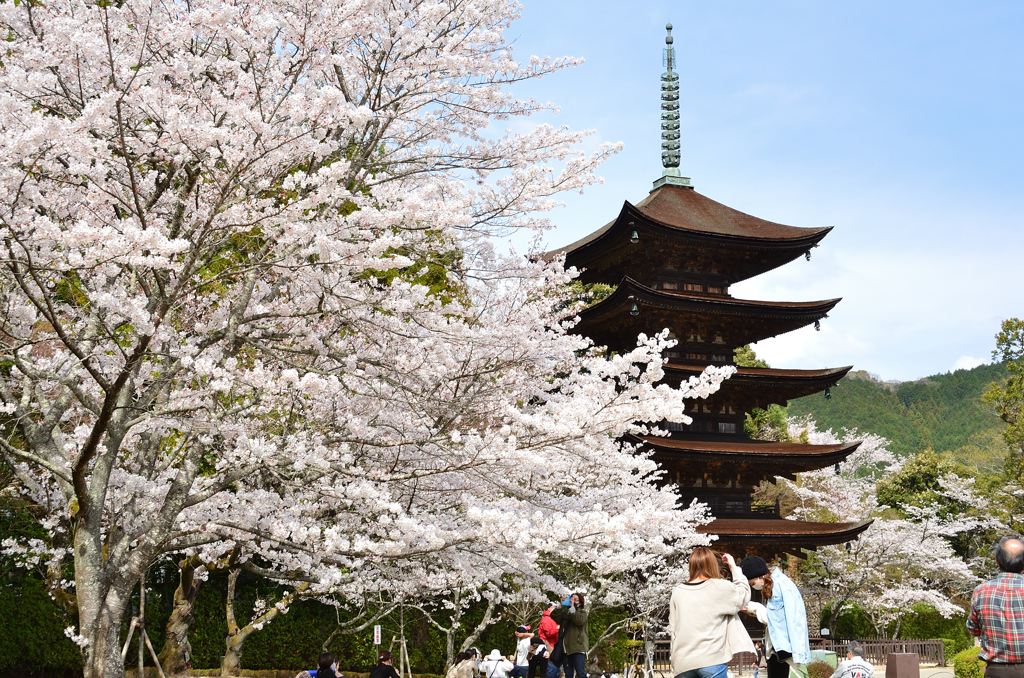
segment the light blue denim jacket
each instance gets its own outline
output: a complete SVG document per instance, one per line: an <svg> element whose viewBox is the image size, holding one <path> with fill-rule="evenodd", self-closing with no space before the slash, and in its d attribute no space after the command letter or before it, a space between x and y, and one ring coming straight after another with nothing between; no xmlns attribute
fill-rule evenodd
<svg viewBox="0 0 1024 678"><path fill-rule="evenodd" d="M773 649L778 650L792 652L794 663L805 664L810 662L810 654L807 617L803 600L798 588L779 568L775 568L771 575L773 583L772 596L766 603L768 622L768 629Z"/></svg>

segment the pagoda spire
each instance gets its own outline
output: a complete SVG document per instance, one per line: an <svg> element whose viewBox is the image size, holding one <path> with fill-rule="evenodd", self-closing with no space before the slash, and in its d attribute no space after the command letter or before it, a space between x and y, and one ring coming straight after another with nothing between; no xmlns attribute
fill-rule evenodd
<svg viewBox="0 0 1024 678"><path fill-rule="evenodd" d="M665 47L663 51L663 63L666 69L661 78L661 127L663 176L654 182L654 190L666 184L679 186L690 187L690 178L681 176L679 169L680 156L679 75L675 70L676 64L675 50L673 46L672 23L667 23L666 28Z"/></svg>

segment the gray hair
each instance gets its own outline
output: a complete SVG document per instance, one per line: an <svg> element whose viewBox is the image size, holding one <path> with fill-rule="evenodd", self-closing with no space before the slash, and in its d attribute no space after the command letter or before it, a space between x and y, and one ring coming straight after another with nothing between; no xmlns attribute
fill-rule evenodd
<svg viewBox="0 0 1024 678"><path fill-rule="evenodd" d="M851 641L848 647L848 652L853 655L863 657L864 653L864 649L861 643L855 641Z"/></svg>

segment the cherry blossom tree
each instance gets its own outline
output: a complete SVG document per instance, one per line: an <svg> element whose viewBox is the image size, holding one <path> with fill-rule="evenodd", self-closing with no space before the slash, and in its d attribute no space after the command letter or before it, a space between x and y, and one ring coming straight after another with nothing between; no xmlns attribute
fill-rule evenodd
<svg viewBox="0 0 1024 678"><path fill-rule="evenodd" d="M856 540L844 545L824 547L810 554L801 570L810 583L831 593L833 621L848 603L855 603L870 617L879 633L891 628L894 638L899 632L900 621L916 603L927 603L947 618L963 611L952 599L969 591L977 579L968 564L955 553L948 540L968 531L992 526L989 519L963 515L947 515L940 504L902 507L902 515L878 503L875 488L878 480L899 470L900 462L887 450L887 439L847 429L841 439L831 431L818 431L812 420L791 422L791 435L798 437L805 432L809 442L819 445L862 440L860 447L836 469L831 468L800 474L796 482L785 481L800 502L793 515L826 522L874 520L870 527ZM985 500L973 491L973 481L950 474L939 480L945 497L984 508Z"/></svg>
<svg viewBox="0 0 1024 678"><path fill-rule="evenodd" d="M484 553L494 566L529 573L545 553L559 552L610 572L699 541L692 527L705 517L700 509L677 510L674 490L656 487L656 465L617 439L661 420L685 421L684 399L709 395L731 371L715 367L676 390L658 384L667 336L639 337L636 350L610 357L569 332L576 309L564 291L572 276L557 262L495 254L490 236L516 229L543 230L557 192L586 186L612 146L588 156L577 149L583 134L542 124L527 132L497 132L494 124L546 108L511 96L507 86L574 64L574 59L516 62L502 35L519 8L506 0L257 2L90 2L0 4L7 43L0 79L0 179L2 263L0 270L0 448L24 495L46 510L50 542L4 544L8 556L74 568L70 587L80 623L68 632L82 648L85 677L121 676L120 631L130 595L149 565L167 553L213 564L239 549L279 572L305 572L323 592L351 585L351 572L389 573L391 563L446 559L455 568Z"/></svg>

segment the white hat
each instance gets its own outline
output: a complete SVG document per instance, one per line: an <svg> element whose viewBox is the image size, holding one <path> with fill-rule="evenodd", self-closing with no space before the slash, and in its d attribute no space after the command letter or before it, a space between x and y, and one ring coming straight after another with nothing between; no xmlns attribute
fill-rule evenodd
<svg viewBox="0 0 1024 678"><path fill-rule="evenodd" d="M488 656L487 659L494 661L502 660L502 655L498 649L493 649Z"/></svg>

